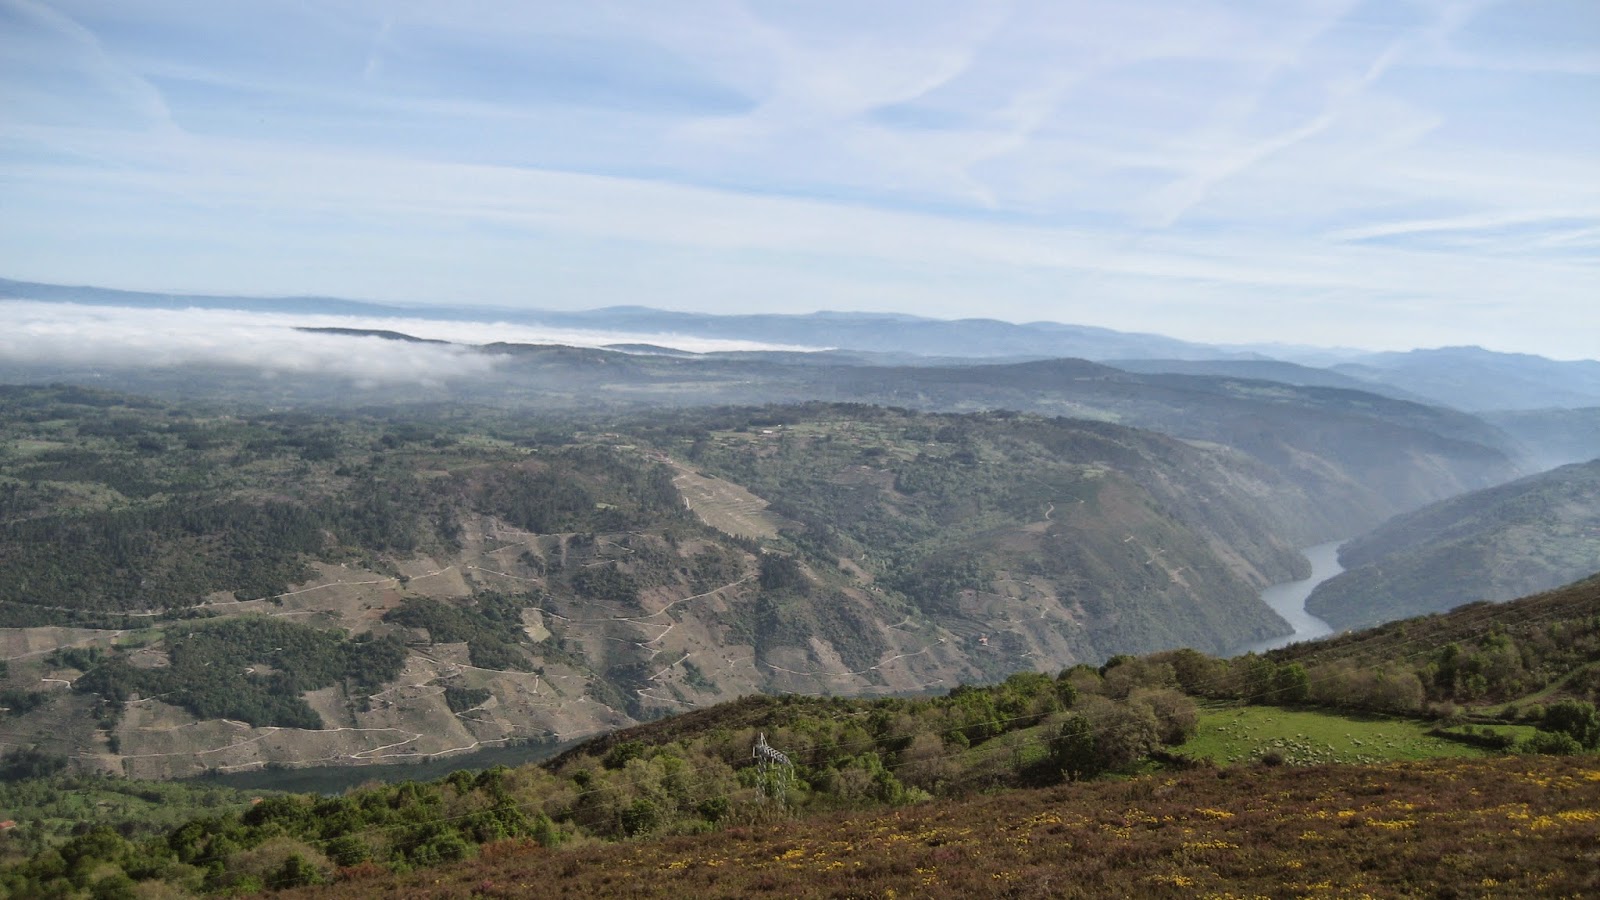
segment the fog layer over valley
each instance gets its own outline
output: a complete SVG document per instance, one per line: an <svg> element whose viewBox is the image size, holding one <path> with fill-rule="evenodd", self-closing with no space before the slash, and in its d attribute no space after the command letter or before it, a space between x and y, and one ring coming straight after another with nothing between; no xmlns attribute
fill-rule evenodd
<svg viewBox="0 0 1600 900"><path fill-rule="evenodd" d="M0 365L66 371L75 368L122 369L170 369L188 366L239 367L273 373L324 375L370 383L419 382L428 384L490 376L501 358L476 351L476 346L497 341L595 347L613 344L663 342L690 352L809 349L749 341L551 328L496 321L471 322L411 317L327 315L196 308L161 309L12 300L0 300L0 315L8 325L0 334ZM400 342L355 332L381 332L420 339ZM319 333L315 329L343 329L346 333Z"/></svg>

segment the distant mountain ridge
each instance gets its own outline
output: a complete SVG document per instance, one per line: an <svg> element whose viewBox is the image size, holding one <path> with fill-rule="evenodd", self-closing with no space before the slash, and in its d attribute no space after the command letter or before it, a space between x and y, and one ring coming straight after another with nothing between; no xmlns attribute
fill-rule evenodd
<svg viewBox="0 0 1600 900"><path fill-rule="evenodd" d="M0 279L0 298L171 309L198 308L287 313L424 317L456 321L510 321L560 328L688 336L757 341L776 344L930 356L1000 357L1011 356L1234 358L1251 355L1153 334L1129 333L1104 328L1048 322L1018 324L991 319L940 320L895 313L818 311L814 313L723 315L669 311L640 306L613 306L590 310L571 311L427 305L407 306L317 297L260 298L138 292L83 286L51 285Z"/></svg>
<svg viewBox="0 0 1600 900"><path fill-rule="evenodd" d="M1332 366L1332 370L1377 385L1400 388L1438 403L1473 412L1507 409L1600 406L1600 360L1559 361L1528 354L1500 353L1477 347L1448 347L1395 353L1381 353Z"/></svg>
<svg viewBox="0 0 1600 900"><path fill-rule="evenodd" d="M985 318L942 320L897 313L823 311L806 314L714 314L668 311L630 304L575 311L436 305L406 306L318 297L273 298L152 293L79 286L50 285L0 279L0 298L158 309L227 309L284 314L324 314L436 319L441 321L507 322L552 328L658 336L618 348L641 354L643 344L672 349L670 337L746 341L832 353L827 362L920 365L1078 358L1111 363L1142 374L1164 373L1254 378L1294 385L1354 389L1474 412L1600 406L1600 360L1558 361L1528 354L1495 352L1472 346L1375 353L1298 347L1266 348L1284 353L1280 360L1255 347L1203 344L1156 334L1125 332L1093 326L1041 321L1020 324ZM1323 368L1284 360L1315 358L1317 362L1340 360Z"/></svg>
<svg viewBox="0 0 1600 900"><path fill-rule="evenodd" d="M1392 385L1370 381L1337 370L1272 359L1219 360L1143 359L1105 360L1105 364L1127 371L1143 374L1176 374L1239 378L1274 382L1303 387L1327 387L1362 391L1413 402L1433 405L1438 402Z"/></svg>

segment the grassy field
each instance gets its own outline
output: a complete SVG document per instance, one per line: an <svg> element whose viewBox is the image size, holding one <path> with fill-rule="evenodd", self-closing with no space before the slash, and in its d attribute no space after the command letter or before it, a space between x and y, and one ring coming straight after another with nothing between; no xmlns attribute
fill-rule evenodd
<svg viewBox="0 0 1600 900"><path fill-rule="evenodd" d="M1428 735L1431 724L1415 720L1282 709L1273 707L1226 705L1204 709L1196 735L1179 749L1188 756L1208 758L1222 764L1253 761L1275 750L1287 764L1370 763L1438 757L1472 757L1485 755L1486 751Z"/></svg>

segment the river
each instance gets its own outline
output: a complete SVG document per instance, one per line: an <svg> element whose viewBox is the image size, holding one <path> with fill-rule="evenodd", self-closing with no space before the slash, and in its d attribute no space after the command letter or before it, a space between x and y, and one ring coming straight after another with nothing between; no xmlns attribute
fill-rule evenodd
<svg viewBox="0 0 1600 900"><path fill-rule="evenodd" d="M1337 551L1343 541L1335 541L1302 549L1312 566L1312 575L1307 579L1273 585L1262 591L1261 598L1294 629L1293 633L1254 643L1238 649L1236 653L1263 652L1297 642L1309 640L1329 635L1334 631L1327 623L1306 611L1304 603L1316 586L1342 572Z"/></svg>

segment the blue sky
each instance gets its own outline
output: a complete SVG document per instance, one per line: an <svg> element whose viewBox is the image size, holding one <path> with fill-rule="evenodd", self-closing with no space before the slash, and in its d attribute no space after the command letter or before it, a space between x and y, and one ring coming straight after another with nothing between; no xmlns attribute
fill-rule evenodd
<svg viewBox="0 0 1600 900"><path fill-rule="evenodd" d="M1600 3L1588 0L1482 2L1114 0L1110 2L453 2L0 0L0 277L145 289L547 308L635 304L719 312L851 309L1074 322L1216 342L1287 341L1384 349L1471 343L1567 358L1600 356Z"/></svg>

